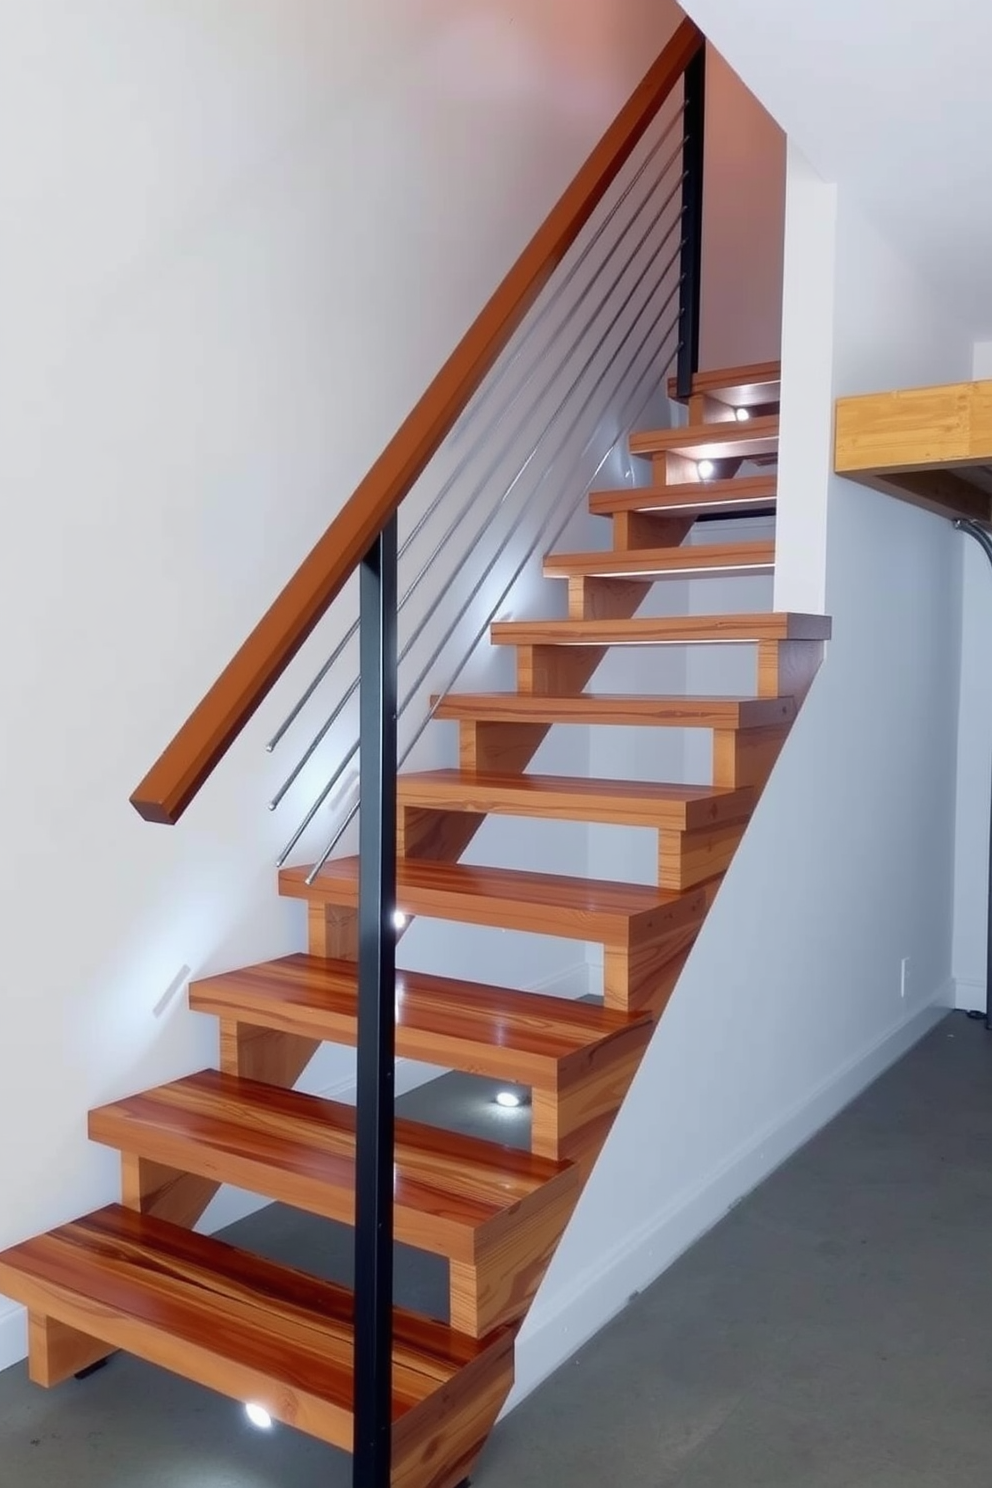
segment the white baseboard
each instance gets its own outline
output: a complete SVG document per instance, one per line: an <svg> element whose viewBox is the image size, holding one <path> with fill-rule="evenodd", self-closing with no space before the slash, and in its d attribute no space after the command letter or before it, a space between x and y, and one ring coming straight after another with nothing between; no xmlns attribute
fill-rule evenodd
<svg viewBox="0 0 992 1488"><path fill-rule="evenodd" d="M14 1303L0 1299L0 1371L17 1363L27 1356L27 1315L25 1309Z"/></svg>
<svg viewBox="0 0 992 1488"><path fill-rule="evenodd" d="M729 1156L723 1163L660 1209L636 1231L621 1238L614 1248L575 1276L543 1307L540 1292L520 1335L516 1358L516 1384L503 1413L509 1412L625 1307L632 1294L647 1287L699 1238L947 1015L952 984L946 983L929 1003L847 1062L809 1096Z"/></svg>
<svg viewBox="0 0 992 1488"><path fill-rule="evenodd" d="M978 979L957 977L953 979L953 1001L952 1006L959 1010L967 1011L985 1008L986 988L984 979Z"/></svg>

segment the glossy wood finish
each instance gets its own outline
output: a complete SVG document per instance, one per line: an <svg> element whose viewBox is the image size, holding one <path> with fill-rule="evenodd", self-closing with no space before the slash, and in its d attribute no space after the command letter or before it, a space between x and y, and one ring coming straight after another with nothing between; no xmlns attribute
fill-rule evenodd
<svg viewBox="0 0 992 1488"><path fill-rule="evenodd" d="M399 971L397 987L397 1048L399 1056L554 1092L579 1082L595 1062L611 1058L615 1046L638 1045L645 1022L581 1002L416 972ZM191 983L189 1004L194 1010L245 1026L278 1030L290 1035L354 1046L357 1036L357 972L353 964L297 954Z"/></svg>
<svg viewBox="0 0 992 1488"><path fill-rule="evenodd" d="M633 617L653 581L748 545L680 547L699 508L672 517L672 508L623 504L611 513L615 553L551 557L547 568L568 573L569 620L496 623L492 640L517 646L518 692L445 698L437 716L458 721L461 770L432 770L400 779L400 908L409 914L597 942L603 946L603 1007L417 973L401 973L397 993L397 1054L532 1087L532 1153L521 1153L414 1123L399 1122L396 1155L397 1238L449 1259L452 1332L398 1314L394 1422L394 1484L401 1488L457 1488L470 1470L511 1384L511 1335L524 1317L694 944L820 659L830 623L822 617L787 615ZM219 1019L222 1072L206 1071L93 1112L91 1133L122 1152L123 1218L82 1220L71 1242L43 1236L46 1257L78 1256L77 1286L31 1277L23 1253L10 1268L10 1285L27 1289L35 1374L51 1383L118 1344L241 1398L281 1401L273 1415L346 1446L350 1443L350 1298L338 1289L321 1290L318 1331L306 1310L321 1284L186 1235L221 1180L347 1223L354 1217L354 1109L289 1090L322 1039L353 1046L357 1037L357 859L328 863L310 887L303 867L281 873L281 890L306 902L311 952L193 983L190 1005ZM657 833L659 887L469 866L455 861L488 814L645 827ZM713 787L523 774L550 727L559 722L652 724L713 730ZM618 697L584 693L608 646L749 643L755 647L757 697ZM726 398L745 368L697 379L683 441L741 436ZM690 453L662 453L648 501L700 491ZM750 479L709 483L709 506L721 509L720 496L752 504L775 483ZM94 1257L88 1226L151 1225L162 1229L128 1232ZM636 576L606 577L604 566L636 564ZM751 400L753 433L769 405ZM314 1372L303 1340L325 1372Z"/></svg>
<svg viewBox="0 0 992 1488"><path fill-rule="evenodd" d="M208 1070L94 1110L89 1116L90 1139L157 1163L212 1178L222 1174L227 1181L280 1202L351 1224L354 1200L355 1107ZM531 1155L408 1120L397 1123L395 1196L397 1239L438 1254L473 1261L485 1243L488 1228L545 1201L542 1196L563 1183L569 1187L567 1171Z"/></svg>
<svg viewBox="0 0 992 1488"><path fill-rule="evenodd" d="M690 397L702 395L731 407L752 407L778 401L780 392L781 368L778 360L738 367L697 372L692 379ZM677 401L677 380L673 377L668 380L668 397Z"/></svg>
<svg viewBox="0 0 992 1488"><path fill-rule="evenodd" d="M436 718L482 720L511 724L529 722L716 728L744 728L789 721L796 715L792 698L763 699L757 698L584 694L574 697L551 697L494 693L490 694L450 694L437 706Z"/></svg>
<svg viewBox="0 0 992 1488"><path fill-rule="evenodd" d="M0 1286L8 1296L110 1346L119 1347L240 1401L255 1400L277 1420L347 1449L351 1446L352 1298L346 1290L183 1229L113 1206L0 1254ZM489 1366L499 1360L502 1384L512 1379L512 1335L507 1329L482 1343L418 1316L395 1310L393 1408L399 1459L408 1476L394 1475L394 1483L429 1488L449 1480L415 1473L408 1442L423 1443L415 1413L461 1378L465 1392L457 1413L470 1411L471 1385L488 1386Z"/></svg>
<svg viewBox="0 0 992 1488"><path fill-rule="evenodd" d="M747 423L694 424L678 428L642 431L631 435L628 443L631 454L649 457L680 455L695 461L706 459L718 460L732 458L746 459L777 452L779 421L777 414L750 419Z"/></svg>
<svg viewBox="0 0 992 1488"><path fill-rule="evenodd" d="M992 381L978 381L879 393L837 400L835 423L835 471L944 517L966 517L992 529Z"/></svg>
<svg viewBox="0 0 992 1488"><path fill-rule="evenodd" d="M315 627L441 445L631 155L705 41L697 27L686 18L401 427L258 625L134 792L131 803L146 820L174 824Z"/></svg>
<svg viewBox="0 0 992 1488"><path fill-rule="evenodd" d="M831 627L828 616L762 612L742 615L690 615L609 619L494 622L489 631L494 644L604 646L645 644L728 643L789 640L816 641L829 639Z"/></svg>
<svg viewBox="0 0 992 1488"><path fill-rule="evenodd" d="M775 546L772 540L719 544L701 544L685 547L622 552L614 551L549 555L544 561L544 575L549 578L567 578L579 576L614 578L684 579L691 577L747 575L771 571L774 565Z"/></svg>
<svg viewBox="0 0 992 1488"><path fill-rule="evenodd" d="M625 512L668 514L686 513L694 517L708 514L733 516L753 510L773 507L777 500L777 476L761 476L693 482L591 492L588 509L595 515L610 516Z"/></svg>
<svg viewBox="0 0 992 1488"><path fill-rule="evenodd" d="M399 806L428 807L448 811L461 811L660 828L681 832L744 817L753 805L752 792L637 781L533 775L478 774L455 770L440 770L401 776L399 782Z"/></svg>
<svg viewBox="0 0 992 1488"><path fill-rule="evenodd" d="M626 944L633 938L656 934L699 919L703 905L697 894L667 893L645 885L486 867L418 861L400 864L397 889L397 906L405 913L596 942ZM306 883L307 867L283 869L278 880L283 895L348 904L356 902L358 890L357 857L329 861L311 886Z"/></svg>

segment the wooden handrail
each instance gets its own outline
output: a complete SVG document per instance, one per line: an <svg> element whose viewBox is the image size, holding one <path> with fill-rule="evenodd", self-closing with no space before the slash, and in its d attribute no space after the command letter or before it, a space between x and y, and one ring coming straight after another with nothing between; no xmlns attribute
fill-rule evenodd
<svg viewBox="0 0 992 1488"><path fill-rule="evenodd" d="M424 470L572 245L704 42L703 34L686 18L401 427L287 585L133 793L131 803L146 821L175 824L325 613L370 546Z"/></svg>

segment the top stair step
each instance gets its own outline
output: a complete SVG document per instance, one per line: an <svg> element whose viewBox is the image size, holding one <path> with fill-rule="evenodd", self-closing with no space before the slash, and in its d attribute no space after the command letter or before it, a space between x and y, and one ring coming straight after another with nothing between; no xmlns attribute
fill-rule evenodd
<svg viewBox="0 0 992 1488"><path fill-rule="evenodd" d="M662 514L723 515L730 517L743 513L774 508L777 501L777 478L774 474L749 477L703 481L670 485L595 491L589 497L589 509L593 514L607 516L622 512L638 512Z"/></svg>
<svg viewBox="0 0 992 1488"><path fill-rule="evenodd" d="M736 422L695 424L680 428L640 431L630 435L628 443L632 454L648 457L675 454L697 461L708 459L715 461L734 458L747 459L776 453L778 447L779 419L777 415L755 417L744 424Z"/></svg>
<svg viewBox="0 0 992 1488"><path fill-rule="evenodd" d="M349 1451L353 1436L353 1297L351 1291L188 1230L114 1205L0 1253L0 1291L35 1312L239 1401L257 1402L275 1419ZM512 1329L478 1342L431 1320L397 1309L393 1313L392 1371L394 1481L425 1483L427 1476L401 1477L401 1467L412 1468L411 1456L428 1449L421 1433L437 1428L441 1411L458 1418L494 1371L508 1383L512 1375Z"/></svg>
<svg viewBox="0 0 992 1488"><path fill-rule="evenodd" d="M726 369L698 372L693 376L690 396L702 395L733 408L749 408L778 402L780 398L781 365L778 360ZM668 386L668 397L679 402L676 377L671 377Z"/></svg>
<svg viewBox="0 0 992 1488"><path fill-rule="evenodd" d="M408 971L397 971L396 1034L398 1056L550 1091L562 1089L595 1065L600 1053L638 1039L648 1018L571 1000ZM189 1005L197 1011L287 1033L353 1046L357 1044L357 968L355 963L297 954L191 983Z"/></svg>

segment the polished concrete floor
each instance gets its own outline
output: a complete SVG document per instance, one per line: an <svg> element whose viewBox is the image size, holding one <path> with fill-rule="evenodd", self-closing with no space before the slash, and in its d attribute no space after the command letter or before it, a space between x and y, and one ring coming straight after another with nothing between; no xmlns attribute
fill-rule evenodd
<svg viewBox="0 0 992 1488"><path fill-rule="evenodd" d="M476 1488L604 1488L990 1488L992 1466L992 1035L955 1013L646 1291L612 1324L498 1427L475 1477ZM46 1394L27 1385L21 1366L0 1376L0 1486L17 1488L349 1488L349 1462L344 1456L287 1430L255 1433L235 1405L133 1360L119 1357L91 1379ZM342 1279L349 1273L349 1237L334 1227L273 1207L233 1228L228 1238ZM481 1085L448 1076L402 1102L408 1114L523 1140L527 1119L498 1115ZM399 1299L411 1307L434 1308L444 1293L444 1266L409 1252L398 1263Z"/></svg>

